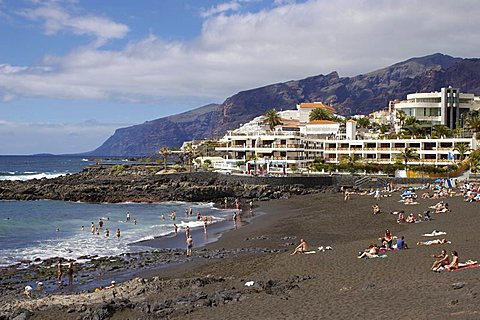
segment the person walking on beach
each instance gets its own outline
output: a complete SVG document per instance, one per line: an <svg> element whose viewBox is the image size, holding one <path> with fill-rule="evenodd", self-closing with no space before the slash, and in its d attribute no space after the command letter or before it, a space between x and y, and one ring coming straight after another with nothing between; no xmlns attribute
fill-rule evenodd
<svg viewBox="0 0 480 320"><path fill-rule="evenodd" d="M70 261L67 269L68 283L68 284L70 287L73 283L73 278L74 272L73 261Z"/></svg>
<svg viewBox="0 0 480 320"><path fill-rule="evenodd" d="M121 234L121 232L119 228L117 228L116 233L117 238L120 238Z"/></svg>
<svg viewBox="0 0 480 320"><path fill-rule="evenodd" d="M226 210L228 205L228 200L226 196L224 199L224 204Z"/></svg>
<svg viewBox="0 0 480 320"><path fill-rule="evenodd" d="M60 284L62 283L62 279L63 273L60 259L57 264L57 270L56 268L57 278L57 283Z"/></svg>
<svg viewBox="0 0 480 320"><path fill-rule="evenodd" d="M185 235L187 239L190 237L190 229L188 225L185 229Z"/></svg>
<svg viewBox="0 0 480 320"><path fill-rule="evenodd" d="M193 239L192 239L191 235L189 235L186 241L187 245L187 249L186 254L187 256L191 256L192 254L193 243Z"/></svg>

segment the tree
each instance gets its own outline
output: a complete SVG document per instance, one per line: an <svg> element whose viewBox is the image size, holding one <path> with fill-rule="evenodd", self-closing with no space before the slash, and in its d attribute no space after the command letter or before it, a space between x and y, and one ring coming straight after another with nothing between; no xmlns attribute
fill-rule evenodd
<svg viewBox="0 0 480 320"><path fill-rule="evenodd" d="M445 125L434 125L432 131L432 136L436 138L439 138L443 136L447 137L451 137L453 135L453 131Z"/></svg>
<svg viewBox="0 0 480 320"><path fill-rule="evenodd" d="M371 125L370 120L369 121L368 117L363 117L356 120L356 121L359 126L359 127L366 128Z"/></svg>
<svg viewBox="0 0 480 320"><path fill-rule="evenodd" d="M400 122L400 126L403 126L407 117L406 113L402 110L397 110L396 115L397 118Z"/></svg>
<svg viewBox="0 0 480 320"><path fill-rule="evenodd" d="M280 125L282 124L281 119L278 112L277 113L276 109L270 109L263 115L267 118L263 121L269 125L270 130L273 130L275 126Z"/></svg>
<svg viewBox="0 0 480 320"><path fill-rule="evenodd" d="M476 171L480 170L480 148L478 148L469 155L470 160L470 164L472 172L478 172Z"/></svg>
<svg viewBox="0 0 480 320"><path fill-rule="evenodd" d="M380 132L383 134L384 134L390 130L390 126L385 124L381 124L379 128Z"/></svg>
<svg viewBox="0 0 480 320"><path fill-rule="evenodd" d="M406 126L410 126L415 124L419 124L419 121L413 116L409 116L405 119L404 124Z"/></svg>
<svg viewBox="0 0 480 320"><path fill-rule="evenodd" d="M360 159L360 155L356 155L352 153L352 154L346 156L341 159L341 163L347 167L347 169L350 173L354 173L357 171L358 167L358 162Z"/></svg>
<svg viewBox="0 0 480 320"><path fill-rule="evenodd" d="M419 155L414 148L405 148L405 149L402 153L398 155L398 157L404 164L406 170L408 167L408 162L412 162L411 161L420 159L420 157Z"/></svg>
<svg viewBox="0 0 480 320"><path fill-rule="evenodd" d="M259 158L257 154L255 153L251 154L248 158L249 161L254 161L254 172L256 175L257 171L257 161Z"/></svg>
<svg viewBox="0 0 480 320"><path fill-rule="evenodd" d="M167 168L167 156L171 154L171 150L168 147L164 146L159 151L159 153L163 156L164 160L164 169L166 172Z"/></svg>
<svg viewBox="0 0 480 320"><path fill-rule="evenodd" d="M480 113L479 113L474 112L470 113L466 120L466 124L469 129L473 131L476 135L477 139L480 138Z"/></svg>
<svg viewBox="0 0 480 320"><path fill-rule="evenodd" d="M460 153L460 161L463 161L466 153L472 150L469 145L468 143L458 143L454 149Z"/></svg>
<svg viewBox="0 0 480 320"><path fill-rule="evenodd" d="M192 162L195 157L196 153L196 151L193 147L192 143L188 143L185 148L184 151L184 153L187 159L188 163L189 172L193 171L192 170Z"/></svg>
<svg viewBox="0 0 480 320"><path fill-rule="evenodd" d="M413 123L407 126L405 126L405 128L411 135L415 135L417 134L421 131L421 127L420 126L417 122L413 122Z"/></svg>
<svg viewBox="0 0 480 320"><path fill-rule="evenodd" d="M334 118L333 113L326 109L322 108L317 108L313 110L312 110L309 115L309 119L310 121L321 120L330 120L330 121Z"/></svg>

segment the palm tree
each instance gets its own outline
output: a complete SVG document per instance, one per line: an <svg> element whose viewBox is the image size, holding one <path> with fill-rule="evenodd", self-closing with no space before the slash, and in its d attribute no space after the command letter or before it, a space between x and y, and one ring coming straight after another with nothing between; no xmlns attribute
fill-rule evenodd
<svg viewBox="0 0 480 320"><path fill-rule="evenodd" d="M195 156L196 152L196 151L193 147L192 143L188 143L185 148L184 151L184 155L185 153L188 162L189 172L193 171L192 170L192 162Z"/></svg>
<svg viewBox="0 0 480 320"><path fill-rule="evenodd" d="M410 126L415 124L419 124L419 121L413 116L409 116L405 119L404 124L406 126Z"/></svg>
<svg viewBox="0 0 480 320"><path fill-rule="evenodd" d="M452 130L445 125L434 125L432 131L432 136L438 138L439 138L443 136L447 137L451 137L453 132L452 131Z"/></svg>
<svg viewBox="0 0 480 320"><path fill-rule="evenodd" d="M256 175L257 171L257 161L259 158L257 154L255 153L251 154L248 158L249 161L254 161L254 172Z"/></svg>
<svg viewBox="0 0 480 320"><path fill-rule="evenodd" d="M396 115L396 116L400 122L400 126L403 126L407 117L406 113L402 110L397 110Z"/></svg>
<svg viewBox="0 0 480 320"><path fill-rule="evenodd" d="M479 148L469 154L470 161L470 165L472 172L477 172L480 168L480 148Z"/></svg>
<svg viewBox="0 0 480 320"><path fill-rule="evenodd" d="M469 145L468 143L459 143L455 146L454 150L458 151L460 154L460 161L463 161L466 153L472 150Z"/></svg>
<svg viewBox="0 0 480 320"><path fill-rule="evenodd" d="M347 166L347 170L351 173L355 173L357 170L357 166L360 159L360 155L352 153L352 154L346 156L341 159L341 162L345 165Z"/></svg>
<svg viewBox="0 0 480 320"><path fill-rule="evenodd" d="M322 108L317 108L313 110L312 110L309 115L309 119L310 121L321 120L331 120L334 118L333 114L329 110Z"/></svg>
<svg viewBox="0 0 480 320"><path fill-rule="evenodd" d="M358 127L366 128L371 125L370 121L367 117L364 117L360 118L356 120L358 125L360 126Z"/></svg>
<svg viewBox="0 0 480 320"><path fill-rule="evenodd" d="M166 172L167 168L167 158L170 153L171 155L171 151L168 147L164 146L159 151L159 153L163 156L164 160L164 169Z"/></svg>
<svg viewBox="0 0 480 320"><path fill-rule="evenodd" d="M406 170L408 167L408 162L412 161L413 160L417 160L421 158L414 148L409 148L407 147L402 153L398 155L398 157L404 164Z"/></svg>
<svg viewBox="0 0 480 320"><path fill-rule="evenodd" d="M380 132L383 134L384 134L390 130L390 126L385 124L381 124L379 128Z"/></svg>
<svg viewBox="0 0 480 320"><path fill-rule="evenodd" d="M270 109L263 115L267 118L263 121L269 125L270 130L273 130L275 126L280 125L282 124L281 119L278 112L277 113L276 109Z"/></svg>
<svg viewBox="0 0 480 320"><path fill-rule="evenodd" d="M466 120L466 124L476 135L477 139L480 138L480 113L470 113Z"/></svg>

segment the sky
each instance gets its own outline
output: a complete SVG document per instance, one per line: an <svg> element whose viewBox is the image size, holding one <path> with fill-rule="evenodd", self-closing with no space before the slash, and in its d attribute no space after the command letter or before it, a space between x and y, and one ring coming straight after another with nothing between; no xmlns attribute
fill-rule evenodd
<svg viewBox="0 0 480 320"><path fill-rule="evenodd" d="M480 5L476 0L263 0L0 0L0 154L75 153L93 150L100 145L119 128L190 110L211 103L221 103L228 97L240 91L270 84L336 71L342 76L350 76L375 70L409 58L438 52L464 58L479 57L480 29L478 25Z"/></svg>

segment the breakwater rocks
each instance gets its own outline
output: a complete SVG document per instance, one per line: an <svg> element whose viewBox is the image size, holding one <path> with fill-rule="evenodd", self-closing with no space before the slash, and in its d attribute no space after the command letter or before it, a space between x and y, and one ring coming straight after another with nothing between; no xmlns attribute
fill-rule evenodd
<svg viewBox="0 0 480 320"><path fill-rule="evenodd" d="M152 166L116 165L118 166L100 166L88 167L79 173L60 177L53 179L46 179L22 181L0 181L0 200L34 200L47 199L68 201L101 202L115 203L128 201L137 202L185 201L205 201L222 202L223 197L237 197L243 199L254 199L259 200L287 198L295 194L303 194L333 191L333 177L259 177L228 175L209 172L158 174L158 167Z"/></svg>

